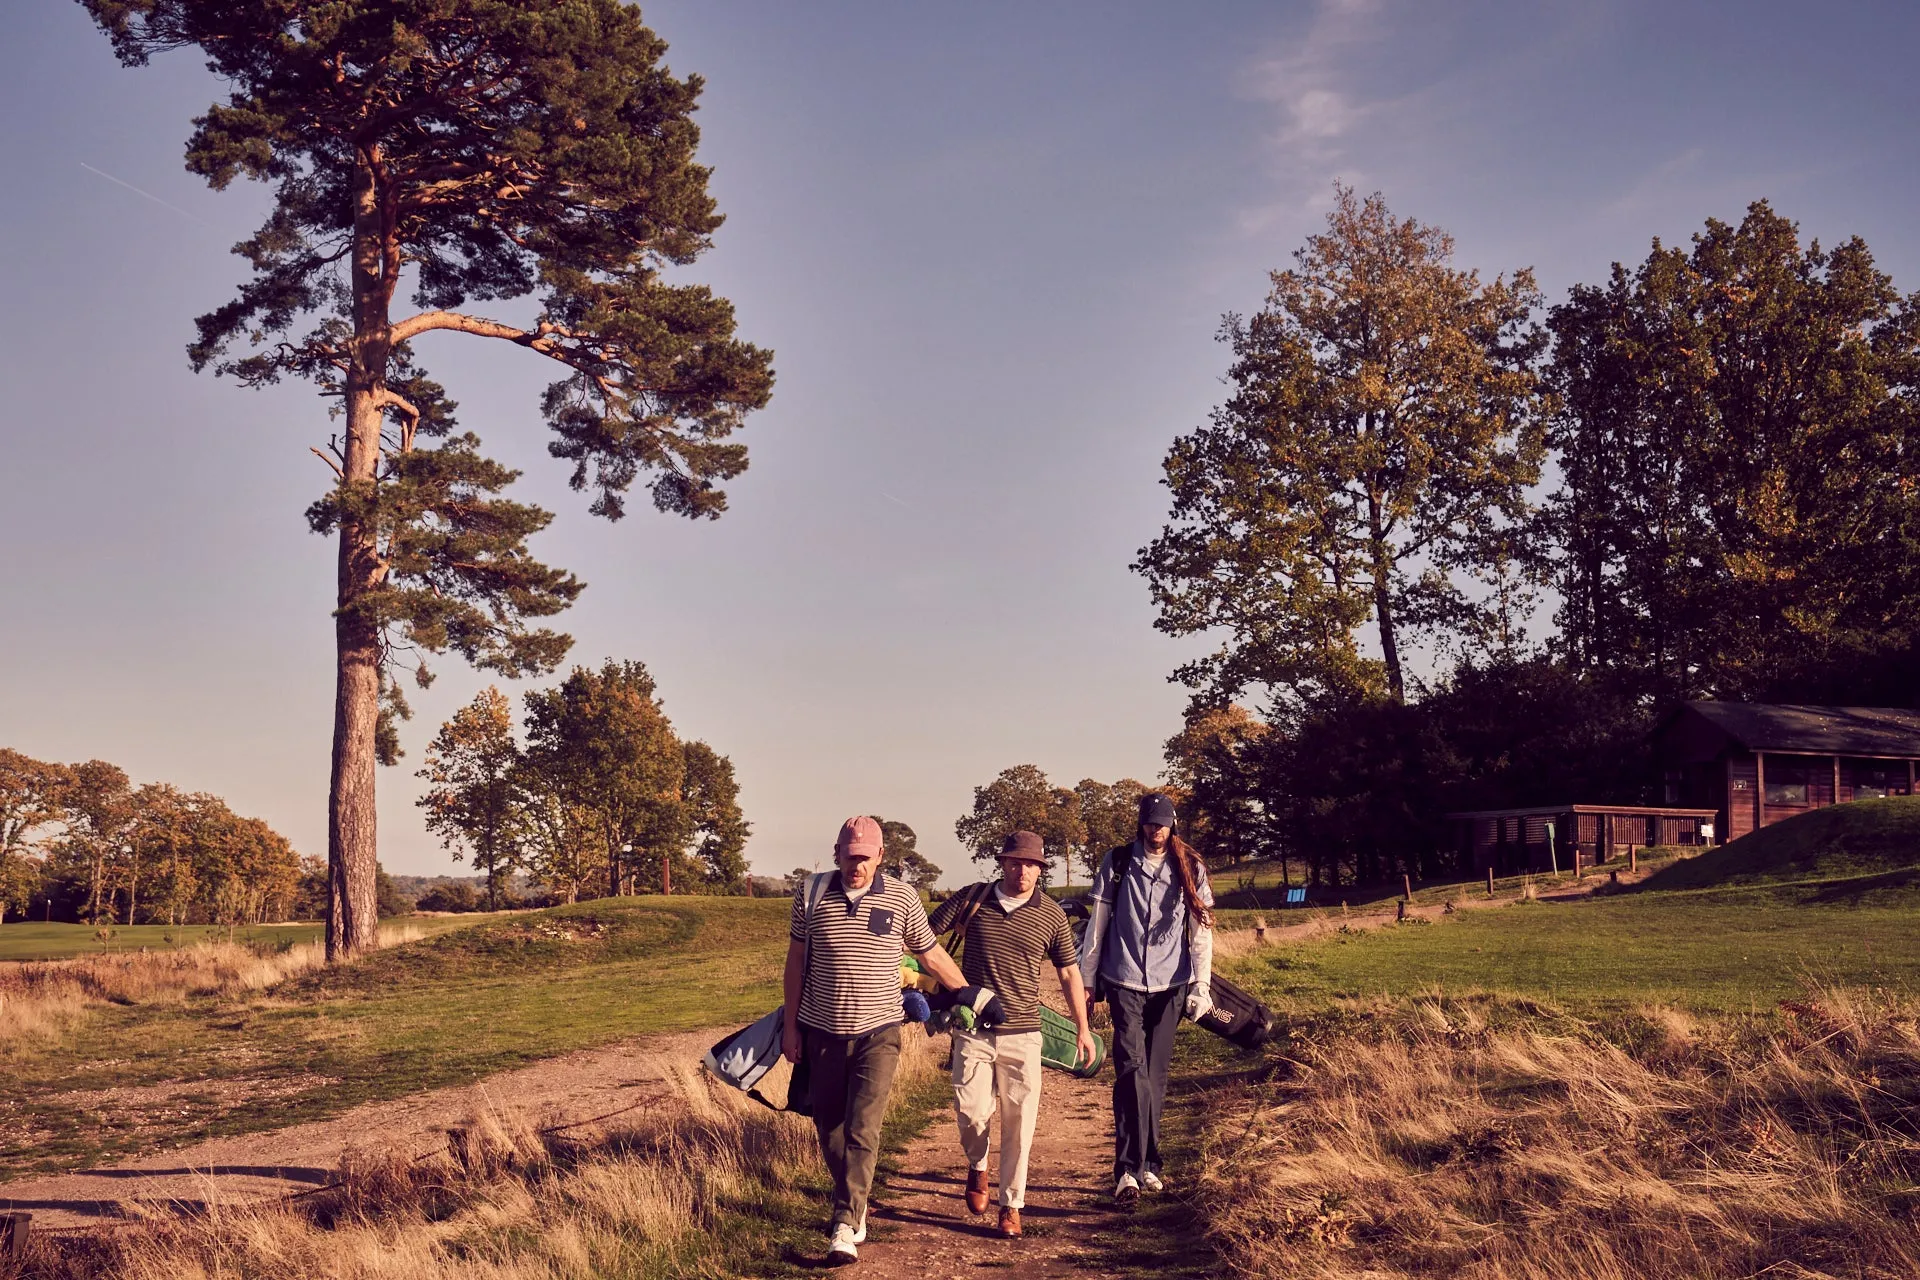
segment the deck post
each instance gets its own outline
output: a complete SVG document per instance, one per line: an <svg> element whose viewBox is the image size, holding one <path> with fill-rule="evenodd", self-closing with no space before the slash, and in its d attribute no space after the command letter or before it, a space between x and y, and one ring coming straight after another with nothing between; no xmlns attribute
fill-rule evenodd
<svg viewBox="0 0 1920 1280"><path fill-rule="evenodd" d="M1494 869L1489 865L1487 872L1487 895L1490 900L1494 897Z"/></svg>
<svg viewBox="0 0 1920 1280"><path fill-rule="evenodd" d="M1841 784L1841 758L1837 754L1833 757L1832 774L1832 804L1837 805L1841 802L1840 790Z"/></svg>
<svg viewBox="0 0 1920 1280"><path fill-rule="evenodd" d="M1758 831L1765 825L1764 803L1765 787L1765 775L1764 752L1756 751L1755 820L1753 830Z"/></svg>
<svg viewBox="0 0 1920 1280"><path fill-rule="evenodd" d="M1630 873L1637 873L1637 850L1634 845L1629 844L1629 869Z"/></svg>
<svg viewBox="0 0 1920 1280"><path fill-rule="evenodd" d="M26 1259L32 1213L24 1211L0 1212L0 1259L9 1262L22 1262Z"/></svg>

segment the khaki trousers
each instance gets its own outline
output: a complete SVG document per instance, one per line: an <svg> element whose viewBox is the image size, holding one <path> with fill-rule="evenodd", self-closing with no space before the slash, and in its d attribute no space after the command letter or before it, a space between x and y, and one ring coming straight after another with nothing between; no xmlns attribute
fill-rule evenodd
<svg viewBox="0 0 1920 1280"><path fill-rule="evenodd" d="M1006 1033L955 1031L952 1036L952 1084L961 1142L972 1170L986 1170L990 1151L989 1127L997 1109L1000 1118L1001 1140L999 1203L1004 1208L1023 1209L1029 1156L1038 1119L1043 1066L1041 1032Z"/></svg>

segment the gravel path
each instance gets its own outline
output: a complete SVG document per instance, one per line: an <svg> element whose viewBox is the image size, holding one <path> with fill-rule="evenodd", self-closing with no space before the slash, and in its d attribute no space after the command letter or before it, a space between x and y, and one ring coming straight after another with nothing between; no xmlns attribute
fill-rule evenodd
<svg viewBox="0 0 1920 1280"><path fill-rule="evenodd" d="M562 1056L493 1076L478 1084L439 1089L395 1100L366 1104L335 1118L272 1131L219 1138L125 1160L110 1166L0 1184L0 1210L31 1210L35 1231L80 1228L169 1209L191 1211L210 1203L247 1202L308 1190L330 1180L346 1152L394 1152L410 1157L441 1147L447 1131L489 1107L526 1114L544 1126L583 1120L666 1097L668 1063L696 1061L718 1033L711 1031L644 1037Z"/></svg>

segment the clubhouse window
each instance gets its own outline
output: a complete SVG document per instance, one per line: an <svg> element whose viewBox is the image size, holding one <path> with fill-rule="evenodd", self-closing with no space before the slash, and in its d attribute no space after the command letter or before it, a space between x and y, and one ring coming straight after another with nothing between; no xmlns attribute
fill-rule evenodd
<svg viewBox="0 0 1920 1280"><path fill-rule="evenodd" d="M1765 794L1765 802L1769 804L1789 806L1805 806L1808 802L1808 789L1806 781L1776 781L1770 778L1766 783Z"/></svg>

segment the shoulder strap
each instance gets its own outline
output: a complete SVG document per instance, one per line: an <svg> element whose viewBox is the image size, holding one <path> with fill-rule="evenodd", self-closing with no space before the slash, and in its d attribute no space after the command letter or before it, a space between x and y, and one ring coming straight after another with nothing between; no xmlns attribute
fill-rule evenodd
<svg viewBox="0 0 1920 1280"><path fill-rule="evenodd" d="M993 882L979 882L969 890L970 897L955 926L948 931L945 937L954 944L947 947L949 954L953 954L963 946L967 931L973 919L993 890Z"/></svg>
<svg viewBox="0 0 1920 1280"><path fill-rule="evenodd" d="M832 877L837 872L817 872L810 877L804 889L803 906L804 933L803 938L805 948L807 952L806 960L810 962L811 929L815 912L826 891Z"/></svg>

